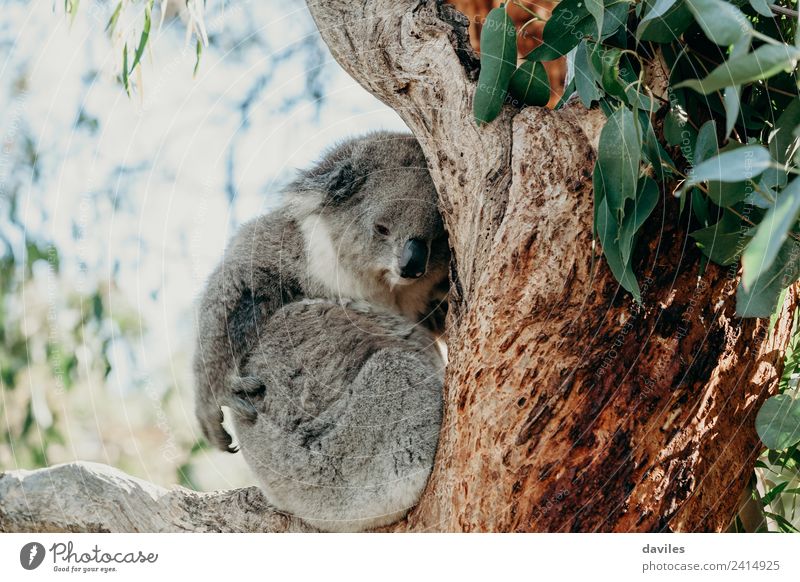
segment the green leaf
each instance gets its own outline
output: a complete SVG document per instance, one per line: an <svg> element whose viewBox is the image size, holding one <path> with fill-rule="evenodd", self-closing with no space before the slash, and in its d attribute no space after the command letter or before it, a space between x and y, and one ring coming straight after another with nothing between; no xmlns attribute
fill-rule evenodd
<svg viewBox="0 0 800 582"><path fill-rule="evenodd" d="M654 3L640 21L636 31L636 38L641 39L648 26L652 24L657 19L662 19L666 13L676 5L677 0L656 0L655 5Z"/></svg>
<svg viewBox="0 0 800 582"><path fill-rule="evenodd" d="M597 34L596 38L600 38L602 36L604 16L605 8L603 0L586 0L586 6L588 11L593 17L596 23Z"/></svg>
<svg viewBox="0 0 800 582"><path fill-rule="evenodd" d="M756 280L751 289L746 289L741 282L737 288L736 307L737 314L742 317L769 317L773 311L780 293L797 279L800 274L800 246L794 239L789 239L784 243L771 267Z"/></svg>
<svg viewBox="0 0 800 582"><path fill-rule="evenodd" d="M123 60L122 71L121 73L123 86L127 94L130 96L129 76L128 61L128 54L127 43L125 43L123 47Z"/></svg>
<svg viewBox="0 0 800 582"><path fill-rule="evenodd" d="M198 38L196 42L196 59L195 64L193 70L193 76L196 76L200 63L203 47L201 40Z"/></svg>
<svg viewBox="0 0 800 582"><path fill-rule="evenodd" d="M701 80L695 79L687 80L676 84L674 88L688 87L702 94L709 94L725 87L733 86L771 77L785 70L792 70L800 57L800 49L787 45L777 45L765 44L751 53L733 57L713 70L707 77Z"/></svg>
<svg viewBox="0 0 800 582"><path fill-rule="evenodd" d="M726 87L723 94L723 103L726 114L726 125L724 139L727 139L735 125L741 109L741 85L735 85L730 87ZM752 38L751 36L743 36L734 45L731 51L730 58L746 55L750 49Z"/></svg>
<svg viewBox="0 0 800 582"><path fill-rule="evenodd" d="M770 137L769 144L769 150L771 154L780 164L784 164L788 162L795 147L797 142L797 138L794 134L794 130L800 125L800 98L794 98L779 117L775 125L775 130Z"/></svg>
<svg viewBox="0 0 800 582"><path fill-rule="evenodd" d="M693 188L691 191L691 205L692 211L699 223L705 226L708 226L710 221L710 216L708 204L708 200L698 188Z"/></svg>
<svg viewBox="0 0 800 582"><path fill-rule="evenodd" d="M763 506L767 506L788 486L789 482L785 481L780 483L769 491L764 496L761 500Z"/></svg>
<svg viewBox="0 0 800 582"><path fill-rule="evenodd" d="M758 413L756 419L756 429L761 440L767 448L775 450L782 450L800 442L800 399L795 398L788 394L781 394L772 397L765 401Z"/></svg>
<svg viewBox="0 0 800 582"><path fill-rule="evenodd" d="M717 153L719 149L716 133L716 123L712 120L708 120L699 130L690 162L695 165L699 164Z"/></svg>
<svg viewBox="0 0 800 582"><path fill-rule="evenodd" d="M587 42L583 40L578 46L575 53L574 62L574 80L577 92L583 105L588 109L593 102L599 100L601 96L596 83L594 70L589 61Z"/></svg>
<svg viewBox="0 0 800 582"><path fill-rule="evenodd" d="M488 15L481 32L480 44L481 48L481 68L477 87L473 101L473 111L476 121L480 124L489 122L496 118L503 106L510 80L516 68L516 32L513 22L502 7L493 9Z"/></svg>
<svg viewBox="0 0 800 582"><path fill-rule="evenodd" d="M741 86L737 86L725 87L723 95L723 101L726 113L726 117L725 140L729 136L735 124L739 114L740 108L740 104Z"/></svg>
<svg viewBox="0 0 800 582"><path fill-rule="evenodd" d="M115 9L112 14L104 30L108 32L113 34L121 12L122 6L122 0L120 0L117 4Z"/></svg>
<svg viewBox="0 0 800 582"><path fill-rule="evenodd" d="M542 32L542 44L526 55L526 60L539 61L548 61L561 57L577 46L583 38L597 34L596 19L589 13L585 0L562 0L554 9ZM613 33L626 22L630 3L622 0L606 0L602 33L601 37L605 37Z"/></svg>
<svg viewBox="0 0 800 582"><path fill-rule="evenodd" d="M794 525L781 515L772 512L764 511L764 515L771 518L777 522L781 531L785 533L795 533L799 531Z"/></svg>
<svg viewBox="0 0 800 582"><path fill-rule="evenodd" d="M775 16L770 7L775 4L775 0L749 0L751 7L758 13L764 16L771 17L771 18Z"/></svg>
<svg viewBox="0 0 800 582"><path fill-rule="evenodd" d="M511 78L509 86L510 91L513 96L527 105L538 106L542 106L546 105L550 97L550 84L546 69L542 63L530 61L524 61L514 73Z"/></svg>
<svg viewBox="0 0 800 582"><path fill-rule="evenodd" d="M714 203L721 207L732 207L737 203L746 199L749 193L753 191L752 185L745 181L727 183L716 181L709 181L707 188L707 195Z"/></svg>
<svg viewBox="0 0 800 582"><path fill-rule="evenodd" d="M767 149L759 145L749 145L725 152L702 162L694 167L682 187L684 191L690 186L707 181L736 182L756 178L773 162Z"/></svg>
<svg viewBox="0 0 800 582"><path fill-rule="evenodd" d="M619 231L619 226L613 214L609 209L606 198L599 202L595 201L597 208L595 224L604 255L612 273L621 286L632 294L637 302L641 302L641 295L639 287L630 265L623 262L617 240Z"/></svg>
<svg viewBox="0 0 800 582"><path fill-rule="evenodd" d="M771 267L780 249L786 240L800 213L800 178L792 181L781 193L774 206L768 211L759 224L755 236L743 253L742 261L743 271L742 282L745 288L749 289L761 275Z"/></svg>
<svg viewBox="0 0 800 582"><path fill-rule="evenodd" d="M645 176L639 183L638 192L635 199L628 202L629 209L624 218L619 234L619 245L620 253L623 264L627 265L630 261L634 237L656 206L659 196L659 190L655 180Z"/></svg>
<svg viewBox="0 0 800 582"><path fill-rule="evenodd" d="M130 68L130 72L132 72L140 61L146 46L149 36L151 25L151 11L152 1L145 6L145 16L143 28L138 45L135 52L133 62Z"/></svg>
<svg viewBox="0 0 800 582"><path fill-rule="evenodd" d="M526 56L526 60L539 61L546 61L553 60L562 56L578 45L582 38L589 35L595 23L582 0L562 0L553 10L542 31L542 44L534 49Z"/></svg>
<svg viewBox="0 0 800 582"><path fill-rule="evenodd" d="M625 200L635 196L638 179L641 154L641 143L640 134L632 111L622 106L610 116L602 130L600 135L594 183L595 190L601 189L607 201L609 208L620 221L623 214Z"/></svg>
<svg viewBox="0 0 800 582"><path fill-rule="evenodd" d="M693 17L684 0L678 0L664 9L664 4L670 4L667 0L661 1L646 0L647 5L652 6L640 23L635 35L641 41L649 41L661 43L670 43L678 39L693 21ZM655 13L656 7L661 4L659 11L664 10L663 14Z"/></svg>
<svg viewBox="0 0 800 582"><path fill-rule="evenodd" d="M746 16L732 4L724 0L685 0L696 21L710 40L719 45L727 46L735 43L740 37L751 34L752 28Z"/></svg>
<svg viewBox="0 0 800 582"><path fill-rule="evenodd" d="M686 152L691 152L694 148L694 143L696 139L696 133L694 129L688 122L688 116L684 108L679 104L674 104L670 109L664 121L664 125L663 129L664 137L668 145L675 146L680 145L681 152L687 157Z"/></svg>
<svg viewBox="0 0 800 582"><path fill-rule="evenodd" d="M718 265L727 266L737 262L744 247L751 238L747 229L742 229L742 220L731 212L725 212L719 222L708 227L693 232L689 235L696 241L703 254Z"/></svg>
<svg viewBox="0 0 800 582"><path fill-rule="evenodd" d="M601 72L601 84L604 91L608 94L626 102L625 83L620 77L620 70L619 63L623 54L621 50L617 48L611 47L611 48L595 50L592 56L592 60L594 68Z"/></svg>
<svg viewBox="0 0 800 582"><path fill-rule="evenodd" d="M642 127L643 139L644 144L643 153L647 162L654 168L655 176L658 180L664 180L666 176L672 174L671 167L675 167L674 162L659 142L656 136L647 112L640 110L638 113L640 126Z"/></svg>

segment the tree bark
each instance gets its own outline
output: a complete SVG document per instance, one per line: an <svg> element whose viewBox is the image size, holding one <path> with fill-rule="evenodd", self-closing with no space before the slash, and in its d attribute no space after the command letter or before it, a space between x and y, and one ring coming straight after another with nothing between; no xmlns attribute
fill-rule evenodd
<svg viewBox="0 0 800 582"><path fill-rule="evenodd" d="M776 323L735 318L734 307L738 272L710 265L701 273L698 253L687 236L673 197L665 191L633 258L644 296L640 307L616 283L592 240L592 171L603 114L572 103L562 110L506 108L494 122L478 128L470 113L478 63L469 43L466 18L437 0L315 0L308 5L322 35L338 62L361 84L401 115L423 146L437 188L453 252L444 420L435 468L420 503L404 521L385 529L396 531L723 531L733 516L760 447L754 428L755 412L777 384L799 294L791 287ZM167 491L103 468L90 471L93 488L85 489L86 467L71 465L32 473L12 472L0 477L0 532L31 528L59 530L166 531L183 530L295 531L304 525L272 511L256 490L199 494L181 490ZM118 504L129 509L116 516Z"/></svg>
<svg viewBox="0 0 800 582"><path fill-rule="evenodd" d="M0 532L304 532L313 530L298 519L278 513L268 505L257 487L207 493L199 493L180 487L165 489L102 464L81 462L60 465L34 471L13 471L0 474Z"/></svg>
<svg viewBox="0 0 800 582"><path fill-rule="evenodd" d="M742 320L734 316L737 273L710 264L701 275L699 256L680 221L675 200L667 191L646 228L634 261L644 295L640 307L616 283L592 242L592 172L603 114L574 104L560 110L506 108L494 122L478 128L471 115L471 97L475 89L476 60L467 40L467 20L449 6L433 0L377 0L365 3L329 0L308 3L319 30L338 62L358 81L401 115L423 146L439 193L454 255L445 418L436 465L423 499L401 527L410 530L485 531L723 531L733 516L760 447L753 425L756 411L778 382L798 294L793 287L772 330L766 321Z"/></svg>

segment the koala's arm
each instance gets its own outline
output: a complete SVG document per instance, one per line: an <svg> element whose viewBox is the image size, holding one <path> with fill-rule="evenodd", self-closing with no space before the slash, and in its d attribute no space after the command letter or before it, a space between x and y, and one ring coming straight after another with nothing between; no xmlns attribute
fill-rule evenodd
<svg viewBox="0 0 800 582"><path fill-rule="evenodd" d="M195 412L203 432L211 444L223 450L230 450L231 437L222 426L223 415L220 407L228 403L231 378L238 375L239 368L258 340L258 334L264 322L287 301L297 293L292 277L280 272L280 264L275 258L282 249L272 248L262 230L270 225L259 219L244 226L234 239L222 262L212 274L198 308L198 331L193 365L196 388Z"/></svg>
<svg viewBox="0 0 800 582"><path fill-rule="evenodd" d="M444 335L446 319L448 311L448 301L449 281L446 279L435 288L433 292L425 314L421 318L421 324L433 333L436 337L440 337Z"/></svg>

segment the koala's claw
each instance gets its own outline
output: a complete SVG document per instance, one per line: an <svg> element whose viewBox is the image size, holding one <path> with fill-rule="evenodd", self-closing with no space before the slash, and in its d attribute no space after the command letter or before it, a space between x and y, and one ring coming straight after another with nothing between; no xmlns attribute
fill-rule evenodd
<svg viewBox="0 0 800 582"><path fill-rule="evenodd" d="M221 424L223 419L222 411L218 409L209 416L203 415L200 419L201 428L206 438L211 445L224 451L228 451L232 443L232 438Z"/></svg>

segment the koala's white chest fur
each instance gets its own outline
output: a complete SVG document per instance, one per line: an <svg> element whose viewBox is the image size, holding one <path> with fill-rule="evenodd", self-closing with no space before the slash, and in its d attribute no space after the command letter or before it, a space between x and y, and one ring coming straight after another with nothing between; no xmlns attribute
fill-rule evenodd
<svg viewBox="0 0 800 582"><path fill-rule="evenodd" d="M361 276L352 269L342 265L337 247L324 221L313 215L300 220L300 228L305 242L306 262L306 275L310 290L315 288L320 296L369 301L403 314L411 319L415 319L427 311L433 284L422 280L411 285L390 287L388 282L377 277Z"/></svg>

